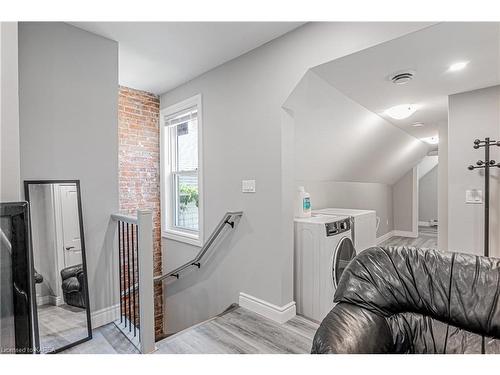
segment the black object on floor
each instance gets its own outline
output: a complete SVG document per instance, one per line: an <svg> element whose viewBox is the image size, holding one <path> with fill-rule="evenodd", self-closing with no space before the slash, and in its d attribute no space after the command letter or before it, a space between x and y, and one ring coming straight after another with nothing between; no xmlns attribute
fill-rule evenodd
<svg viewBox="0 0 500 375"><path fill-rule="evenodd" d="M483 334L485 338L485 353L500 353L500 259L463 254L403 247L372 248L362 252L351 262L342 275L334 300L337 304L324 319L316 333L311 353L481 353Z"/></svg>

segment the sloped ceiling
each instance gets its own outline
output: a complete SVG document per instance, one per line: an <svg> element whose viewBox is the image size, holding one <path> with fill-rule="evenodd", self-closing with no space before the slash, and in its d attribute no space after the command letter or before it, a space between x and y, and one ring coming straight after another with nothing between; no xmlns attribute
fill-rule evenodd
<svg viewBox="0 0 500 375"><path fill-rule="evenodd" d="M423 178L426 175L438 165L438 157L439 156L436 155L432 156L425 156L419 164L418 167L418 176L419 180Z"/></svg>
<svg viewBox="0 0 500 375"><path fill-rule="evenodd" d="M470 22L450 23L444 22L418 31L313 68L315 72L344 94L417 138L437 136L439 125L447 122L448 108L448 95L496 85L500 84L500 22ZM406 103L417 104L421 108L410 117L400 120L392 119L383 112L390 107ZM415 78L406 85L394 85L389 78L395 73L410 70L415 73ZM456 72L448 71L450 65L461 61L469 62L466 69ZM425 123L423 127L412 127L415 122Z"/></svg>
<svg viewBox="0 0 500 375"><path fill-rule="evenodd" d="M283 107L290 109L295 121L295 180L365 182L394 184L411 168L418 164L428 151L429 146L350 99L312 71L308 71L305 75Z"/></svg>

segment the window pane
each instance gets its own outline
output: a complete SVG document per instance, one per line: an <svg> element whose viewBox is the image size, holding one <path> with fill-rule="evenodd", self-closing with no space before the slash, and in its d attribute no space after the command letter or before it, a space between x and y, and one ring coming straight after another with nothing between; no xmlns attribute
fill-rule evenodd
<svg viewBox="0 0 500 375"><path fill-rule="evenodd" d="M176 157L177 161L177 171L183 171L194 170L198 168L198 145L197 122L197 118L191 118L191 119L176 126L177 149L177 153Z"/></svg>
<svg viewBox="0 0 500 375"><path fill-rule="evenodd" d="M198 206L198 179L196 175L191 175L177 174L175 177L176 203L175 226L181 228L196 231L199 229L198 222L199 213Z"/></svg>

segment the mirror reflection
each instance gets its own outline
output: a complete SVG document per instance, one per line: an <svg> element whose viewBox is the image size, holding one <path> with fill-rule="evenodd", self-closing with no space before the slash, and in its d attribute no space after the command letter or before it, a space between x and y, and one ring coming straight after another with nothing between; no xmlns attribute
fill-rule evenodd
<svg viewBox="0 0 500 375"><path fill-rule="evenodd" d="M80 206L79 187L77 182L43 183L26 183L31 212L31 225L38 325L39 345L41 354L60 350L90 336L90 328L86 287L87 283L87 277L84 271L84 253Z"/></svg>

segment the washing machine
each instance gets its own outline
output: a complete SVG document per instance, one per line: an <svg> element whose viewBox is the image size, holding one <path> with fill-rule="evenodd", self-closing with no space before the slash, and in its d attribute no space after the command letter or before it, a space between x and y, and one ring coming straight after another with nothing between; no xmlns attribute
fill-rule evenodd
<svg viewBox="0 0 500 375"><path fill-rule="evenodd" d="M343 271L356 254L352 239L352 218L348 216L319 215L308 218L295 218L294 255L294 290L297 313L320 323L334 305L333 300L335 291Z"/></svg>
<svg viewBox="0 0 500 375"><path fill-rule="evenodd" d="M331 216L346 215L352 217L353 221L352 231L352 238L355 248L358 253L371 247L376 246L376 240L377 232L380 221L376 214L376 211L372 210L351 209L339 208L326 208L312 211L313 216L318 215L333 215Z"/></svg>

